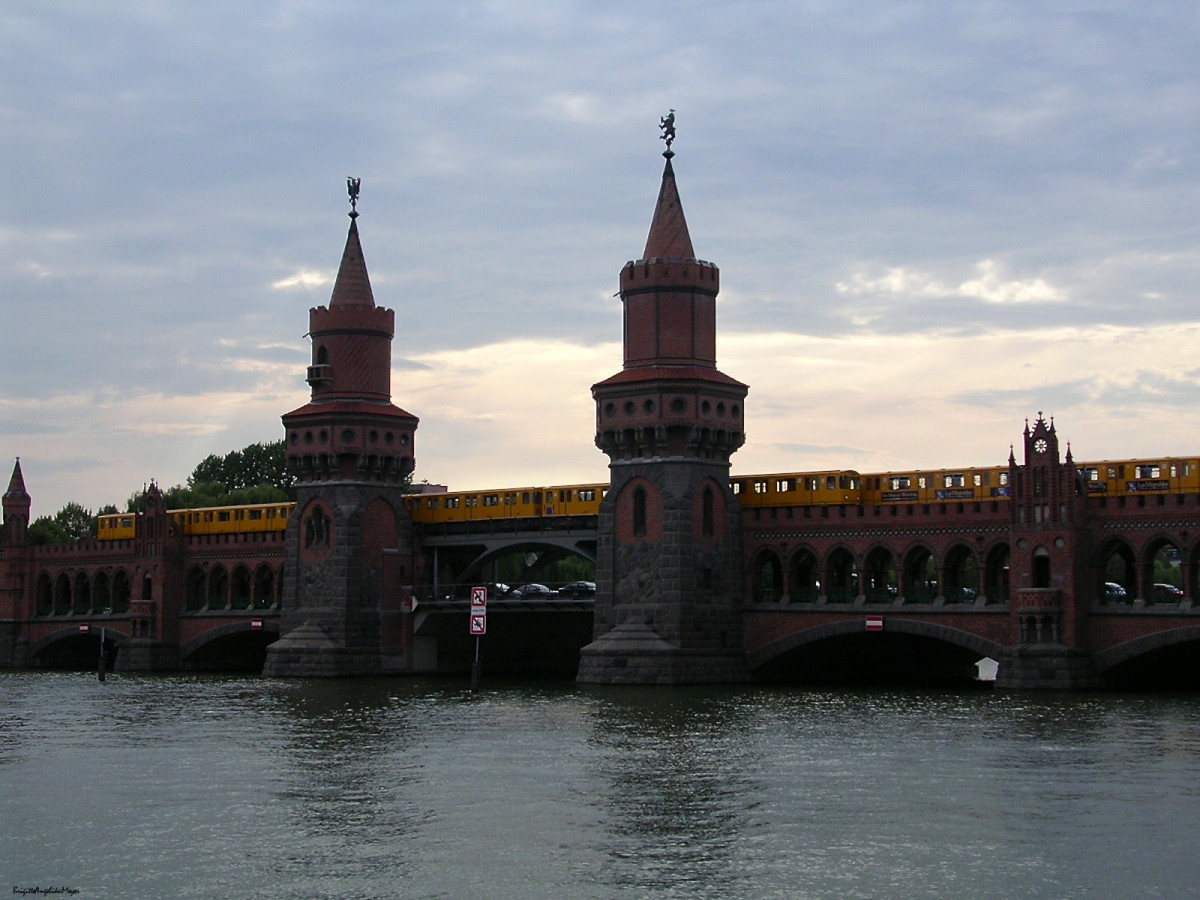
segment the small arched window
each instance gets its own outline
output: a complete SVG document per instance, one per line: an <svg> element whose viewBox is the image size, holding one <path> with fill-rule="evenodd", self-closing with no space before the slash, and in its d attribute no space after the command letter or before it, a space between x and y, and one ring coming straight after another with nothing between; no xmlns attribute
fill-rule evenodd
<svg viewBox="0 0 1200 900"><path fill-rule="evenodd" d="M322 345L317 348L316 359L316 365L324 365L328 364L328 352L326 347Z"/></svg>
<svg viewBox="0 0 1200 900"><path fill-rule="evenodd" d="M704 537L712 537L714 533L714 495L711 487L705 487L703 495L702 510L702 533Z"/></svg>
<svg viewBox="0 0 1200 900"><path fill-rule="evenodd" d="M635 489L633 496L633 534L639 536L645 536L647 527L646 520L646 493L643 488L639 487Z"/></svg>

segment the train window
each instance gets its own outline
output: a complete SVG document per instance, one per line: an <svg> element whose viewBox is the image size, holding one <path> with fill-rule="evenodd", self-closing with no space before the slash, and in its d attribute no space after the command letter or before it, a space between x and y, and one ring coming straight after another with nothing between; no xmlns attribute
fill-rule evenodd
<svg viewBox="0 0 1200 900"><path fill-rule="evenodd" d="M927 488L926 477L921 475L918 479L918 487L922 489Z"/></svg>
<svg viewBox="0 0 1200 900"><path fill-rule="evenodd" d="M1125 477L1125 466L1122 464L1117 467L1117 477L1124 479Z"/></svg>
<svg viewBox="0 0 1200 900"><path fill-rule="evenodd" d="M589 489L587 490L581 490L579 493L579 499L585 501L594 501L596 498L596 491Z"/></svg>
<svg viewBox="0 0 1200 900"><path fill-rule="evenodd" d="M768 489L768 484L767 480L757 479L753 481L753 491L757 494L765 494Z"/></svg>
<svg viewBox="0 0 1200 900"><path fill-rule="evenodd" d="M133 526L133 521L132 517L129 517L121 519L121 527L127 528Z"/></svg>
<svg viewBox="0 0 1200 900"><path fill-rule="evenodd" d="M226 522L230 521L230 515L229 511L219 511L217 515L217 521L222 522Z"/></svg>
<svg viewBox="0 0 1200 900"><path fill-rule="evenodd" d="M213 511L208 511L203 514L204 522L213 522Z"/></svg>
<svg viewBox="0 0 1200 900"><path fill-rule="evenodd" d="M851 476L842 476L841 479L840 485L842 489L853 490L857 489L857 479Z"/></svg>
<svg viewBox="0 0 1200 900"><path fill-rule="evenodd" d="M1082 467L1079 471L1085 481L1095 482L1099 480L1099 470L1095 467Z"/></svg>
<svg viewBox="0 0 1200 900"><path fill-rule="evenodd" d="M835 490L837 485L836 476L826 476L826 490Z"/></svg>
<svg viewBox="0 0 1200 900"><path fill-rule="evenodd" d="M449 509L457 509L460 505L461 498L457 497L445 497L444 508Z"/></svg>
<svg viewBox="0 0 1200 900"><path fill-rule="evenodd" d="M1178 477L1176 464L1172 463L1170 467L1170 477L1174 478Z"/></svg>
<svg viewBox="0 0 1200 900"><path fill-rule="evenodd" d="M731 492L736 496L741 495L743 492L744 486L742 482L738 481L730 481Z"/></svg>
<svg viewBox="0 0 1200 900"><path fill-rule="evenodd" d="M479 505L477 496L469 496L465 498L464 505L469 508L474 508Z"/></svg>
<svg viewBox="0 0 1200 900"><path fill-rule="evenodd" d="M776 481L775 490L779 493L787 493L795 490L795 481L792 479L781 479Z"/></svg>
<svg viewBox="0 0 1200 900"><path fill-rule="evenodd" d="M976 488L982 486L988 483L990 473L975 473L973 476L973 484Z"/></svg>
<svg viewBox="0 0 1200 900"><path fill-rule="evenodd" d="M962 473L944 474L944 487L949 488L956 488L965 486L965 477Z"/></svg>
<svg viewBox="0 0 1200 900"><path fill-rule="evenodd" d="M248 519L254 521L263 519L263 510L249 510L248 513Z"/></svg>
<svg viewBox="0 0 1200 900"><path fill-rule="evenodd" d="M242 521L244 517L244 511L239 510L235 512L234 517L236 521Z"/></svg>
<svg viewBox="0 0 1200 900"><path fill-rule="evenodd" d="M901 477L894 477L890 479L890 489L892 490L907 489L911 487L911 479L906 476Z"/></svg>
<svg viewBox="0 0 1200 900"><path fill-rule="evenodd" d="M483 506L488 507L494 507L499 505L500 501L498 495L494 494L483 495Z"/></svg>
<svg viewBox="0 0 1200 900"><path fill-rule="evenodd" d="M1150 464L1146 465L1139 465L1135 466L1135 478L1159 478L1161 470L1157 464Z"/></svg>

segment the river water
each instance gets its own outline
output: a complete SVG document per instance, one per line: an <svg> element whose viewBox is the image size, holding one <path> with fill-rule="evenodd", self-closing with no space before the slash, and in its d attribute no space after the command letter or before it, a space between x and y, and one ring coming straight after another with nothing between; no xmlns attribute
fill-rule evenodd
<svg viewBox="0 0 1200 900"><path fill-rule="evenodd" d="M772 687L622 688L487 681L474 693L463 680L296 681L224 676L151 676L10 672L0 680L0 890L69 889L83 897L526 898L695 897L1194 897L1200 885L1200 697Z"/></svg>

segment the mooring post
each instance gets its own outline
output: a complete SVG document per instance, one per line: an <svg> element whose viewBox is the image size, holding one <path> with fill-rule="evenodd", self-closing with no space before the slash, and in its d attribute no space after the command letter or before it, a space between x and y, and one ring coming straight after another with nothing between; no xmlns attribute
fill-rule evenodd
<svg viewBox="0 0 1200 900"><path fill-rule="evenodd" d="M105 652L104 648L105 634L105 628L101 626L100 633L98 665L98 681L105 682Z"/></svg>

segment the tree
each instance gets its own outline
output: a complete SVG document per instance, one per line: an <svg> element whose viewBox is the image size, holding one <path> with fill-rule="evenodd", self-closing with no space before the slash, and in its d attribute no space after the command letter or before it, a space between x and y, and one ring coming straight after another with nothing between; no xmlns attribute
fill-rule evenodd
<svg viewBox="0 0 1200 900"><path fill-rule="evenodd" d="M164 501L167 509L177 509L261 503L284 502L295 498L291 487L292 480L286 469L286 448L283 439L272 442L259 442L221 456L211 454L198 463L184 485L175 485L164 491ZM141 510L141 494L135 494L128 501L127 510L133 512Z"/></svg>
<svg viewBox="0 0 1200 900"><path fill-rule="evenodd" d="M69 502L52 517L40 517L30 524L27 534L29 542L36 545L67 543L94 535L95 531L95 517L91 511L74 502Z"/></svg>

